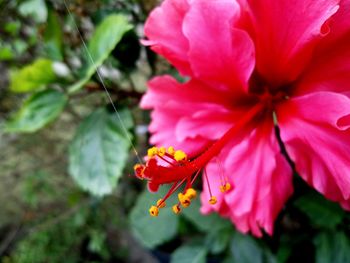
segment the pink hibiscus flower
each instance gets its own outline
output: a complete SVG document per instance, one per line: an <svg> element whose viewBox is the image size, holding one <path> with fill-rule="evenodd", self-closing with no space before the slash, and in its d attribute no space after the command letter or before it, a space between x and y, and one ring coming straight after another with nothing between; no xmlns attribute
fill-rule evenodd
<svg viewBox="0 0 350 263"><path fill-rule="evenodd" d="M149 89L141 101L142 108L152 110L152 120L149 129L152 134L150 142L158 146L172 146L179 150L176 157L172 148L167 152L164 148L150 150L150 159L145 166L138 166L137 174L148 179L151 190L156 190L160 184L173 183L172 189L163 200L183 183L185 187L183 194L179 195L180 203L186 207L194 196L191 186L199 172L203 171L204 189L201 195L203 214L215 211L231 220L241 232L251 231L255 236L262 236L262 230L272 235L274 220L293 191L292 179L293 167L304 180L327 198L340 203L346 210L350 208L350 0L214 0L166 0L150 14L145 26L145 32L148 39L145 43L175 66L188 80L184 83L180 83L170 76L157 77L149 82ZM160 201L150 212L156 214L164 202ZM176 206L173 211L177 212L180 208Z"/></svg>

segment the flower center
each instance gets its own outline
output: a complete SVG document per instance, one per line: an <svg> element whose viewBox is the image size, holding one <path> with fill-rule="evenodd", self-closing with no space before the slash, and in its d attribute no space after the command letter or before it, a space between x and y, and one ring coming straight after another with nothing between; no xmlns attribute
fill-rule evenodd
<svg viewBox="0 0 350 263"><path fill-rule="evenodd" d="M251 95L255 102L254 106L248 111L218 140L212 144L201 154L197 157L191 160L188 159L186 153L181 150L176 150L172 147L167 148L163 147L153 147L148 150L148 159L146 164L137 164L134 166L135 174L138 178L148 180L149 191L157 191L160 185L167 184L172 184L166 195L161 199L159 199L156 205L152 206L149 210L151 216L158 216L160 208L165 207L165 201L183 185L183 191L178 194L178 203L172 207L173 212L177 214L181 211L181 207L186 208L191 204L192 199L196 197L196 191L191 187L198 176L202 173L206 180L210 196L209 203L213 205L217 204L217 198L212 195L208 177L205 168L208 163L214 158L218 156L223 148L233 139L241 134L242 130L252 122L263 118L267 115L272 117L276 104L283 100L288 98L286 93L269 89L266 85L261 85L262 89L252 89ZM220 191L224 193L232 189L232 187L226 177L219 161L218 162L221 182Z"/></svg>
<svg viewBox="0 0 350 263"><path fill-rule="evenodd" d="M160 185L167 184L171 184L169 191L162 199L158 200L157 204L151 207L149 211L151 216L157 216L160 208L165 207L165 201L184 184L184 190L178 194L178 203L173 206L174 213L178 214L181 210L180 205L184 208L190 205L192 199L196 197L196 193L192 186L194 182L202 171L207 180L210 197L209 203L213 205L217 204L217 198L211 194L211 191L205 168L205 167L213 158L218 156L223 147L241 132L241 130L253 120L257 118L262 114L265 114L266 109L273 108L275 96L267 94L263 94L258 102L218 140L209 147L199 156L191 160L188 159L186 153L180 150L175 150L172 146L167 149L163 147L153 147L148 150L148 159L146 164L137 164L134 166L135 174L138 178L148 180L148 186L151 191L157 191ZM220 171L221 181L220 192L227 192L232 188L228 180L224 175L223 171Z"/></svg>

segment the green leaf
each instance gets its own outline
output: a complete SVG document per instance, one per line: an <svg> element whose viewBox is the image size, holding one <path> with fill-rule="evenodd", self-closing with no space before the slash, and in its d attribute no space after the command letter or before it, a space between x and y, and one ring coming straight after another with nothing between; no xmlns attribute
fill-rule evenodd
<svg viewBox="0 0 350 263"><path fill-rule="evenodd" d="M177 202L175 195L172 195L167 201L167 206L159 211L158 217L150 217L148 209L157 202L156 201L165 195L167 189L163 188L156 194L157 198L146 190L139 196L137 201L130 214L129 219L133 234L145 247L149 248L153 248L165 242L170 240L176 236L179 222L178 216L173 213L171 208L171 204L176 204Z"/></svg>
<svg viewBox="0 0 350 263"><path fill-rule="evenodd" d="M11 47L7 45L2 45L0 42L0 61L6 61L10 60L14 58L14 53Z"/></svg>
<svg viewBox="0 0 350 263"><path fill-rule="evenodd" d="M16 39L12 44L13 44L13 48L15 51L17 56L19 56L25 52L28 48L28 43L25 41L20 39Z"/></svg>
<svg viewBox="0 0 350 263"><path fill-rule="evenodd" d="M218 229L215 231L209 232L207 236L206 237L206 243L211 253L216 254L222 253L229 245L232 237L233 232L233 228L231 225L229 228L225 227L220 228L222 229Z"/></svg>
<svg viewBox="0 0 350 263"><path fill-rule="evenodd" d="M305 195L298 199L295 203L296 207L306 214L309 218L313 224L320 227L333 228L341 222L345 214L338 204L332 202L327 200L319 194L313 193Z"/></svg>
<svg viewBox="0 0 350 263"><path fill-rule="evenodd" d="M50 10L49 13L47 24L44 35L45 45L45 49L50 58L54 60L62 60L63 56L62 55L62 39L63 35L57 14L52 10Z"/></svg>
<svg viewBox="0 0 350 263"><path fill-rule="evenodd" d="M86 61L88 64L84 71L83 77L76 83L72 85L69 89L70 92L74 92L82 88L85 83L88 82L91 77L97 69L101 65L121 39L124 34L132 28L132 25L128 23L127 18L122 15L113 14L106 17L103 21L96 29L88 44L87 50L85 50L86 56Z"/></svg>
<svg viewBox="0 0 350 263"><path fill-rule="evenodd" d="M13 72L11 75L11 80L10 87L11 91L21 93L25 92L36 91L43 88L48 84L53 82L56 78L52 65L53 64L51 60L43 59L37 59L34 63L27 66L17 72Z"/></svg>
<svg viewBox="0 0 350 263"><path fill-rule="evenodd" d="M259 241L255 239L250 235L246 235L236 232L233 237L231 244L231 249L232 257L231 262L240 263L277 263L276 255L272 254L268 247L263 244L259 239Z"/></svg>
<svg viewBox="0 0 350 263"><path fill-rule="evenodd" d="M270 251L266 248L264 250L264 261L262 262L267 263L275 263L280 262L277 260L277 256L275 255Z"/></svg>
<svg viewBox="0 0 350 263"><path fill-rule="evenodd" d="M61 112L64 108L66 104L68 99L65 94L55 90L46 90L44 91L38 92L32 95L27 99L26 99L21 108L15 115L12 119L5 124L5 132L35 132L54 120Z"/></svg>
<svg viewBox="0 0 350 263"><path fill-rule="evenodd" d="M238 233L235 233L234 237L231 243L231 251L233 256L234 262L241 263L263 263L263 252L262 248L258 245L257 241L249 235L244 235L237 232Z"/></svg>
<svg viewBox="0 0 350 263"><path fill-rule="evenodd" d="M44 0L27 0L20 4L19 7L19 13L24 16L30 16L37 22L45 22L47 18L48 10L47 12L47 7Z"/></svg>
<svg viewBox="0 0 350 263"><path fill-rule="evenodd" d="M197 227L199 231L206 232L211 232L215 230L221 229L225 227L232 228L232 224L227 220L221 217L216 213L213 213L208 215L204 215L200 213L200 202L199 198L197 198L192 201L190 208L184 209L182 215Z"/></svg>
<svg viewBox="0 0 350 263"><path fill-rule="evenodd" d="M341 263L350 262L350 239L345 233L341 232L337 232L331 231L333 232L325 232L318 234L314 240L314 242L316 249L316 263L330 263L328 262L337 263Z"/></svg>
<svg viewBox="0 0 350 263"><path fill-rule="evenodd" d="M282 263L288 262L287 261L291 254L293 248L291 244L287 245L283 244L281 244L278 249L276 257L277 258L277 262Z"/></svg>
<svg viewBox="0 0 350 263"><path fill-rule="evenodd" d="M232 236L233 232L233 228L232 223L228 220L221 217L216 213L213 213L208 215L204 215L200 213L200 202L199 198L195 198L192 202L190 207L183 210L182 215L193 224L195 225L198 230L202 232L207 233L206 239L206 243L211 253L216 254L221 253L228 246Z"/></svg>
<svg viewBox="0 0 350 263"><path fill-rule="evenodd" d="M101 253L105 247L106 237L106 233L102 231L100 231L96 229L92 229L89 234L90 238L90 240L88 246L89 251L96 253Z"/></svg>
<svg viewBox="0 0 350 263"><path fill-rule="evenodd" d="M92 194L96 196L102 196L111 193L118 181L126 164L128 158L130 143L126 135L122 125L129 130L132 126L132 118L130 113L126 108L119 111L120 116L124 123L122 124L114 113L110 113L105 109L100 108L94 112L81 123L73 140L70 146L69 153L69 172L78 185Z"/></svg>
<svg viewBox="0 0 350 263"><path fill-rule="evenodd" d="M21 22L18 20L13 21L9 22L4 25L4 31L13 36L19 35L17 34L19 33L21 26Z"/></svg>
<svg viewBox="0 0 350 263"><path fill-rule="evenodd" d="M171 263L205 263L206 261L206 256L207 252L206 248L202 246L188 245L184 245L175 250L171 257Z"/></svg>

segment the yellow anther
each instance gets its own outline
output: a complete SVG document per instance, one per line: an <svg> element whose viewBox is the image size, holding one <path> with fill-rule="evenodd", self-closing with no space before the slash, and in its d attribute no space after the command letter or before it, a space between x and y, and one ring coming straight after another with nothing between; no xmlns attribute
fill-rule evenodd
<svg viewBox="0 0 350 263"><path fill-rule="evenodd" d="M160 147L158 151L158 155L160 156L164 156L166 152L166 148L164 147Z"/></svg>
<svg viewBox="0 0 350 263"><path fill-rule="evenodd" d="M174 147L170 146L170 148L169 146L167 150L168 154L169 154L173 156L175 154L175 150Z"/></svg>
<svg viewBox="0 0 350 263"><path fill-rule="evenodd" d="M180 150L176 150L178 151L175 151L174 155L174 159L179 162L182 161L183 161L187 160L187 156L186 153Z"/></svg>
<svg viewBox="0 0 350 263"><path fill-rule="evenodd" d="M166 204L163 200L164 199L159 199L157 202L157 207L159 208L163 208L167 205Z"/></svg>
<svg viewBox="0 0 350 263"><path fill-rule="evenodd" d="M188 188L185 193L185 195L189 197L191 199L192 199L196 198L197 194L195 190L192 188Z"/></svg>
<svg viewBox="0 0 350 263"><path fill-rule="evenodd" d="M151 147L153 148L149 148L147 152L148 157L152 158L152 157L156 156L158 152L158 148L156 147Z"/></svg>
<svg viewBox="0 0 350 263"><path fill-rule="evenodd" d="M191 200L188 196L181 193L179 193L178 196L178 198L182 206L186 208L187 207L191 204Z"/></svg>
<svg viewBox="0 0 350 263"><path fill-rule="evenodd" d="M225 183L225 184L220 186L220 190L223 194L224 193L230 190L231 188L231 184L229 183Z"/></svg>
<svg viewBox="0 0 350 263"><path fill-rule="evenodd" d="M151 206L151 208L149 210L150 215L154 217L158 216L159 212L159 210L157 206Z"/></svg>
<svg viewBox="0 0 350 263"><path fill-rule="evenodd" d="M178 206L180 205L174 205L172 208L172 209L175 214L179 214L181 210L182 209Z"/></svg>
<svg viewBox="0 0 350 263"><path fill-rule="evenodd" d="M217 202L217 198L215 196L211 196L210 200L209 198L209 202L211 205L215 205Z"/></svg>

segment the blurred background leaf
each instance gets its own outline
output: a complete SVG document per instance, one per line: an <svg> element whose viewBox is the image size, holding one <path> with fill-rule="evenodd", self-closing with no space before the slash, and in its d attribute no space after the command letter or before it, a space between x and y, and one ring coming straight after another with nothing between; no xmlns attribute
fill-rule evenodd
<svg viewBox="0 0 350 263"><path fill-rule="evenodd" d="M342 232L336 231L321 232L317 235L314 241L316 248L316 263L326 263L330 262L337 263L346 262L350 262L350 240L349 236Z"/></svg>
<svg viewBox="0 0 350 263"><path fill-rule="evenodd" d="M165 187L156 194L158 198L148 192L147 190L140 194L135 205L131 211L129 218L132 231L137 239L147 248L154 248L159 245L174 238L177 234L179 221L177 216L172 212L171 206L177 203L176 198L173 196L167 200L167 207L160 210L158 217L151 217L149 214L149 208L156 203L157 200L161 198L165 194L167 189Z"/></svg>
<svg viewBox="0 0 350 263"><path fill-rule="evenodd" d="M231 242L231 251L233 256L234 262L249 263L263 263L263 252L262 250L256 241L252 237L244 235L239 233L235 233Z"/></svg>
<svg viewBox="0 0 350 263"><path fill-rule="evenodd" d="M100 23L87 45L87 51L84 46L85 61L87 64L84 68L82 76L80 80L69 88L69 92L75 92L83 87L83 86L91 77L112 51L116 45L122 38L125 33L132 28L132 25L128 23L127 17L121 15L111 14Z"/></svg>
<svg viewBox="0 0 350 263"><path fill-rule="evenodd" d="M313 192L299 198L295 203L298 209L305 213L315 226L321 227L332 228L336 227L342 220L345 214L344 210L337 204L327 200L322 196L317 193Z"/></svg>
<svg viewBox="0 0 350 263"><path fill-rule="evenodd" d="M125 131L131 129L133 125L132 117L127 108L119 109L120 121L117 117L114 112L109 112L104 108L96 110L84 120L80 125L70 147L69 156L69 172L77 183L85 190L96 196L102 196L111 193L116 186L128 159L130 144L131 143L125 135Z"/></svg>
<svg viewBox="0 0 350 263"><path fill-rule="evenodd" d="M17 72L13 72L11 76L11 84L10 89L14 92L27 92L36 91L46 87L46 85L51 83L57 78L53 70L53 64L51 60L45 59L37 59L34 63L23 68Z"/></svg>
<svg viewBox="0 0 350 263"><path fill-rule="evenodd" d="M59 116L67 102L68 98L61 92L54 90L46 90L39 92L35 93L27 98L18 112L14 116L14 117L7 122L5 126L5 132L35 132L49 123Z"/></svg>
<svg viewBox="0 0 350 263"><path fill-rule="evenodd" d="M24 16L31 16L35 21L40 22L45 22L47 18L48 13L46 5L44 0L27 0L22 2L19 6L19 13Z"/></svg>
<svg viewBox="0 0 350 263"><path fill-rule="evenodd" d="M205 263L206 261L206 255L207 251L206 251L205 247L201 246L188 245L184 245L175 250L171 257L171 263Z"/></svg>
<svg viewBox="0 0 350 263"><path fill-rule="evenodd" d="M63 35L62 28L60 23L59 18L55 11L52 9L50 9L48 15L47 23L44 35L45 54L46 53L52 60L61 61L63 58Z"/></svg>

